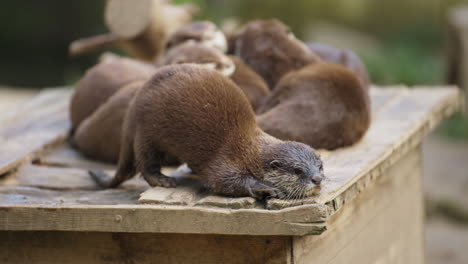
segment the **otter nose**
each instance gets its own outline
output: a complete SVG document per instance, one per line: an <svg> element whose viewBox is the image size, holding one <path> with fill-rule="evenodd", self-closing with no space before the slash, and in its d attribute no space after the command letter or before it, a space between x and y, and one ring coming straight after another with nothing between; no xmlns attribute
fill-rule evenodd
<svg viewBox="0 0 468 264"><path fill-rule="evenodd" d="M321 184L322 178L320 175L314 175L311 179L311 180L314 184L319 185Z"/></svg>

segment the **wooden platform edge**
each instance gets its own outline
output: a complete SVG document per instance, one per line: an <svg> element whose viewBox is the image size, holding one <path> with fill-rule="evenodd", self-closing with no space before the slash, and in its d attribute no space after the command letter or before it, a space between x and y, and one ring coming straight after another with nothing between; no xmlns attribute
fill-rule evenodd
<svg viewBox="0 0 468 264"><path fill-rule="evenodd" d="M317 202L330 206L333 209L329 212L331 216L337 212L345 203L355 198L372 181L381 176L386 169L393 165L396 161L422 142L423 138L444 119L463 109L466 104L462 95L463 93L457 86L445 86L440 88L427 88L430 89L448 90L452 91L433 108L431 118L427 118L412 128L400 142L396 144L376 161L374 166L369 166L371 169L362 173L358 177L354 177L352 183L348 183L348 187L346 187L344 192L338 193L332 197L328 197ZM416 86L409 89L426 89L422 86Z"/></svg>
<svg viewBox="0 0 468 264"><path fill-rule="evenodd" d="M4 206L0 207L0 231L77 231L151 233L221 234L250 235L292 235L297 236L319 234L325 231L329 208L323 205L311 205L289 208L281 210L247 209L231 209L209 208L178 206L142 205L76 205L78 206L60 207Z"/></svg>

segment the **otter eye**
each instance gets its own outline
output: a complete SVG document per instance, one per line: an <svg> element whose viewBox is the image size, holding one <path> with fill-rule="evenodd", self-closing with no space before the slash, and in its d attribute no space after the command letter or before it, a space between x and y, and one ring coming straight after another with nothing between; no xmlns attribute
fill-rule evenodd
<svg viewBox="0 0 468 264"><path fill-rule="evenodd" d="M295 168L294 171L295 174L300 175L298 174L303 174L303 170L299 168Z"/></svg>
<svg viewBox="0 0 468 264"><path fill-rule="evenodd" d="M271 167L277 169L275 168L280 168L281 166L280 162L275 160L276 161L272 161L270 164Z"/></svg>

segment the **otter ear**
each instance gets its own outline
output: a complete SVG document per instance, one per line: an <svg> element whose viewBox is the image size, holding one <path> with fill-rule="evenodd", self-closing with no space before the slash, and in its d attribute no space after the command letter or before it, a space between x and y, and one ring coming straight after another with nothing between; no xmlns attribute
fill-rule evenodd
<svg viewBox="0 0 468 264"><path fill-rule="evenodd" d="M277 169L275 168L279 168L281 167L281 163L277 160L272 160L274 161L270 162L270 165L271 167Z"/></svg>

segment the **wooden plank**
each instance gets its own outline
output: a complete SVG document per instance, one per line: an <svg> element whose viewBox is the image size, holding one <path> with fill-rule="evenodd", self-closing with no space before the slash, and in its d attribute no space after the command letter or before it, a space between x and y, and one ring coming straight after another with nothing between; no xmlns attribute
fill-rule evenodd
<svg viewBox="0 0 468 264"><path fill-rule="evenodd" d="M36 230L122 232L179 233L212 234L278 235L295 235L318 234L326 230L324 223L328 209L320 205L308 205L280 210L248 209L229 209L183 206L135 204L142 189L123 189L96 191L56 191L25 187L8 187L2 186L0 190L0 230L15 230L19 231Z"/></svg>
<svg viewBox="0 0 468 264"><path fill-rule="evenodd" d="M0 189L0 200L3 209L8 210L7 208L12 207L31 208L38 207L39 210L48 210L46 209L55 210L61 206L96 205L131 205L135 204L143 188L123 189L114 189L94 191L80 190L61 191L53 190L46 190L30 187L23 187L1 186ZM6 215L4 219L8 220L9 215Z"/></svg>
<svg viewBox="0 0 468 264"><path fill-rule="evenodd" d="M155 187L150 189L146 191L140 195L139 203L148 204L154 204L177 205L192 205L194 201L197 197L197 191L190 187L179 187L173 188Z"/></svg>
<svg viewBox="0 0 468 264"><path fill-rule="evenodd" d="M80 169L56 167L40 166L30 164L26 164L19 167L17 171L3 183L3 185L16 186L25 186L56 190L95 190L99 188L89 175L88 170ZM121 188L131 189L132 188L145 189L149 188L148 184L141 177L135 177L121 185ZM113 174L113 171L108 171L108 173Z"/></svg>
<svg viewBox="0 0 468 264"><path fill-rule="evenodd" d="M52 91L43 93L36 98L13 111L5 113L0 119L0 175L10 171L29 158L31 158L39 153L49 146L64 140L69 129L68 112L68 105L71 89L57 89Z"/></svg>
<svg viewBox="0 0 468 264"><path fill-rule="evenodd" d="M234 236L210 235L151 234L107 233L98 232L94 233L78 232L0 232L0 258L4 264L32 263L46 263L89 264L100 263L104 264L129 263L147 264L154 263L162 264L189 263L218 264L218 263L229 264L263 263L268 264L291 264L291 241L290 237L266 236Z"/></svg>
<svg viewBox="0 0 468 264"><path fill-rule="evenodd" d="M383 88L372 85L369 91L371 99L371 107L373 115L374 115L381 110L388 104L400 96L404 93L406 87L404 86L392 86Z"/></svg>
<svg viewBox="0 0 468 264"><path fill-rule="evenodd" d="M423 200L421 178L421 152L419 146L403 156L368 188L364 190L357 198L351 201L341 210L331 217L328 224L329 230L320 236L313 236L295 237L293 241L293 253L294 263L300 264L305 263L327 263L331 264L348 263L380 263L384 264L403 263L424 263L423 245L424 229Z"/></svg>
<svg viewBox="0 0 468 264"><path fill-rule="evenodd" d="M254 198L250 197L243 197L233 198L221 196L213 195L209 195L195 202L194 206L211 207L216 207L236 209L245 208L263 208Z"/></svg>
<svg viewBox="0 0 468 264"><path fill-rule="evenodd" d="M112 164L91 160L85 157L78 151L72 148L68 143L64 142L64 143L52 149L46 154L39 156L39 163L50 166L65 167L77 168L89 170L99 169L102 170L116 170L116 164Z"/></svg>

